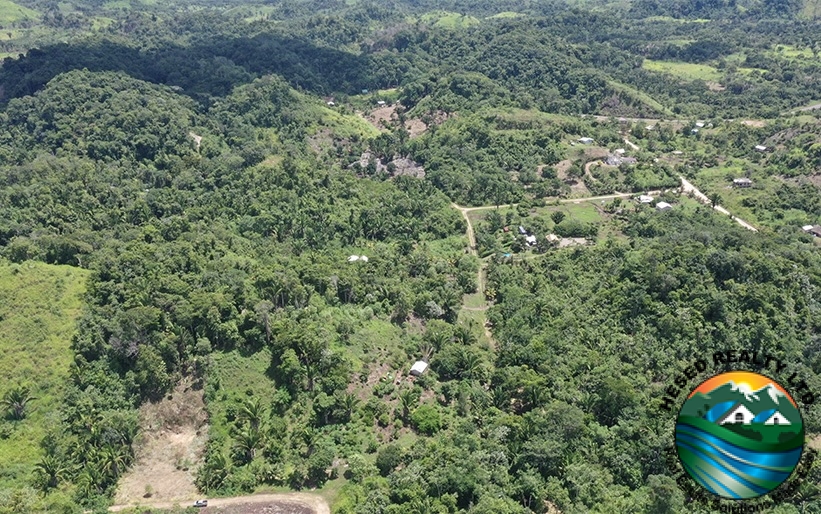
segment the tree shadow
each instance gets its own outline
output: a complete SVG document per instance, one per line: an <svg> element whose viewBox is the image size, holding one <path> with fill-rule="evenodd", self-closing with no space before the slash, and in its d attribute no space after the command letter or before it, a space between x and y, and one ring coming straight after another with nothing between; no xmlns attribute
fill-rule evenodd
<svg viewBox="0 0 821 514"><path fill-rule="evenodd" d="M78 69L93 71L119 71L137 79L170 86L206 105L215 98L229 94L234 87L247 83L262 75L275 74L282 76L292 87L318 94L328 94L332 92L354 93L371 86L373 81L368 57L319 46L303 39L272 34L261 34L249 38L217 36L205 43L188 47L172 44L153 49L142 50L110 40L86 41L72 44L62 43L32 50L18 59L6 58L0 69L0 103L6 103L11 99L33 94L59 74Z"/></svg>

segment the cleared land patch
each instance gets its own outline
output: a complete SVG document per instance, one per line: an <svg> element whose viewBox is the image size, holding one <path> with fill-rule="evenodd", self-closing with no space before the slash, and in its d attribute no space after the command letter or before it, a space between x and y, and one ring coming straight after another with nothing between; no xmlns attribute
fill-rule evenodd
<svg viewBox="0 0 821 514"><path fill-rule="evenodd" d="M22 20L39 18L40 14L38 12L10 1L11 0L0 0L0 26L2 26Z"/></svg>
<svg viewBox="0 0 821 514"><path fill-rule="evenodd" d="M116 504L133 504L148 501L177 501L184 502L199 495L194 483L195 471L201 460L207 431L206 414L202 390L193 390L187 382L177 386L174 391L160 402L144 404L140 410L140 430L135 447L136 458L134 466L121 478L115 500Z"/></svg>
<svg viewBox="0 0 821 514"><path fill-rule="evenodd" d="M718 69L708 65L679 62L645 59L642 64L642 68L652 71L669 74L687 80L699 80L704 81L719 82L722 76Z"/></svg>
<svg viewBox="0 0 821 514"><path fill-rule="evenodd" d="M85 290L87 271L69 266L59 266L30 262L15 265L0 261L0 395L17 385L28 386L34 399L29 405L25 419L18 421L5 421L0 418L0 489L19 486L28 480L34 465L40 458L41 452L37 446L49 426L58 423L59 415L57 411L72 358L70 342L75 329L75 322L81 311L81 297Z"/></svg>

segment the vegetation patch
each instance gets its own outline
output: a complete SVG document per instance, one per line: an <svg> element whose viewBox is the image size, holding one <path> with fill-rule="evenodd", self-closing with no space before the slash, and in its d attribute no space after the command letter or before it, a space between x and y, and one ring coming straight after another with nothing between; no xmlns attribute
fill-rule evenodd
<svg viewBox="0 0 821 514"><path fill-rule="evenodd" d="M716 82L721 80L722 74L714 67L704 64L700 64L681 62L661 61L645 59L642 64L643 68L651 71L668 74L687 80L711 81Z"/></svg>
<svg viewBox="0 0 821 514"><path fill-rule="evenodd" d="M0 490L15 488L30 484L34 477L33 470L42 453L37 445L49 429L60 419L59 410L73 355L70 349L71 338L76 329L75 323L80 313L88 272L69 266L57 266L28 261L18 264L0 263L0 398L4 398L20 388L26 389L20 399L28 398L18 416L11 415L8 404L3 404L0 420Z"/></svg>

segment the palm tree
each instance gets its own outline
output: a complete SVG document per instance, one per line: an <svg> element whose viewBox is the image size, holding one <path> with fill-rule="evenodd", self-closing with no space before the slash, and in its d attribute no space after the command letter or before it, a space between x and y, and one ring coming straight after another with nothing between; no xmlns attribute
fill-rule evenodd
<svg viewBox="0 0 821 514"><path fill-rule="evenodd" d="M110 446L106 446L100 453L101 461L100 460L101 471L105 474L115 479L120 476L120 475L128 465L128 459L121 451Z"/></svg>
<svg viewBox="0 0 821 514"><path fill-rule="evenodd" d="M347 393L342 396L340 400L340 406L345 414L347 419L350 420L360 401L355 395L351 393Z"/></svg>
<svg viewBox="0 0 821 514"><path fill-rule="evenodd" d="M460 377L468 379L480 379L484 378L486 370L485 370L482 359L478 354L472 352L464 351L463 350L461 362L462 364L460 372Z"/></svg>
<svg viewBox="0 0 821 514"><path fill-rule="evenodd" d="M35 471L42 479L42 483L45 490L56 488L65 477L67 469L59 459L51 455L46 455L40 462L35 465Z"/></svg>
<svg viewBox="0 0 821 514"><path fill-rule="evenodd" d="M709 197L710 202L712 207L714 208L718 205L721 200L721 196L717 193L712 193Z"/></svg>
<svg viewBox="0 0 821 514"><path fill-rule="evenodd" d="M406 421L409 416L411 411L416 407L420 398L419 390L410 388L412 389L406 389L400 392L398 397L400 405L402 409L402 419Z"/></svg>
<svg viewBox="0 0 821 514"><path fill-rule="evenodd" d="M477 341L475 334L471 330L471 329L463 324L459 324L455 329L454 337L455 341L463 345L471 345Z"/></svg>
<svg viewBox="0 0 821 514"><path fill-rule="evenodd" d="M5 393L0 403L6 410L7 416L14 420L21 420L25 418L27 405L32 401L37 399L29 394L29 389L24 386L18 386L11 389Z"/></svg>
<svg viewBox="0 0 821 514"><path fill-rule="evenodd" d="M250 461L255 458L257 449L258 449L262 442L262 436L260 432L250 427L245 427L234 436L235 441L234 448L237 453L240 453L245 461Z"/></svg>
<svg viewBox="0 0 821 514"><path fill-rule="evenodd" d="M247 420L253 430L258 430L264 415L265 410L258 397L257 398L247 399L242 405L239 411L238 415L240 419Z"/></svg>

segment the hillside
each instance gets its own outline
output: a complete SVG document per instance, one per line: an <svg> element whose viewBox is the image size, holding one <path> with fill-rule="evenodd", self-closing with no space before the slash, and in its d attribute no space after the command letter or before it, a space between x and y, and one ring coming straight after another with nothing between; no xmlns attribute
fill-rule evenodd
<svg viewBox="0 0 821 514"><path fill-rule="evenodd" d="M82 295L85 291L88 272L71 266L56 266L33 262L14 264L3 262L0 266L0 395L20 386L28 387L33 400L27 405L25 417L22 421L0 420L0 498L9 493L9 489L29 484L33 476L35 464L42 458L43 452L39 445L44 436L60 424L60 410L73 356L70 345L82 307Z"/></svg>
<svg viewBox="0 0 821 514"><path fill-rule="evenodd" d="M821 225L821 110L795 111L821 101L821 66L814 22L800 17L797 2L691 2L368 1L304 0L270 3L213 1L111 2L20 0L42 16L0 30L0 52L17 53L0 67L0 248L1 305L0 371L32 383L29 417L1 423L0 458L0 513L105 511L112 503L155 505L290 490L321 495L337 514L420 512L442 514L707 513L681 489L663 457L674 444L675 416L660 415L657 405L689 362L720 349L764 348L791 365L773 380L783 384L792 372L821 395L821 256L814 226ZM774 513L818 509L821 466L815 465L802 488ZM821 432L821 413L798 402L809 439ZM33 340L47 341L24 353Z"/></svg>

